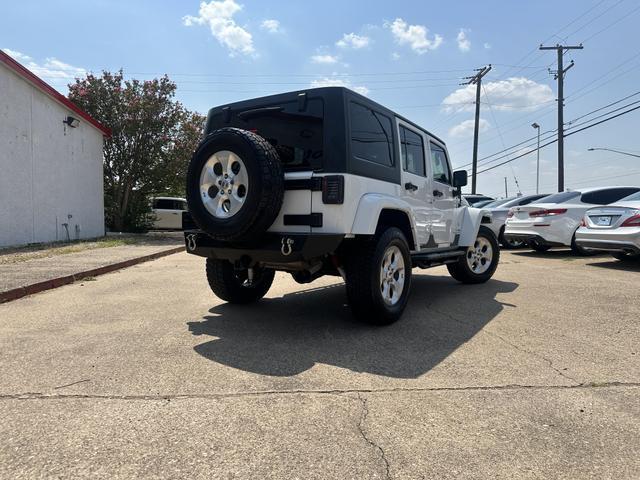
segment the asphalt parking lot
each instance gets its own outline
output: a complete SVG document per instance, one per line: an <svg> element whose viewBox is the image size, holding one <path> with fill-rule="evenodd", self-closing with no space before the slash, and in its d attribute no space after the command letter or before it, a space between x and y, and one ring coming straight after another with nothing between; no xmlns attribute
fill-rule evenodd
<svg viewBox="0 0 640 480"><path fill-rule="evenodd" d="M182 253L113 273L0 305L0 478L161 478L466 478L640 478L640 267L626 267L608 257L574 258L567 252L505 253L494 279L483 286L462 286L452 280L443 267L415 272L412 299L401 321L384 329L361 325L351 319L341 281L331 276L301 286L280 273L266 300L249 307L228 306L212 296L205 281L202 260Z"/></svg>

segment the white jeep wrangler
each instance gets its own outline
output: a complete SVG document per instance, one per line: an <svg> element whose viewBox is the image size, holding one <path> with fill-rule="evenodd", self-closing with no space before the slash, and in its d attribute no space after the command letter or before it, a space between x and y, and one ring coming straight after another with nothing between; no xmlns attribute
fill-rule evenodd
<svg viewBox="0 0 640 480"><path fill-rule="evenodd" d="M232 303L248 303L261 299L270 288L276 270L289 272L298 283L308 283L326 274L343 277L351 309L358 318L374 324L388 324L400 318L409 298L413 266L423 268L446 264L452 277L464 283L485 283L495 272L499 259L499 247L493 232L481 223L490 222L490 213L461 203L460 189L468 182L465 170L452 173L445 144L432 134L386 108L350 90L337 86L264 97L210 109L203 139L190 162L187 178L188 213L184 213L183 224L187 252L206 257L206 271L210 287L219 298Z"/></svg>

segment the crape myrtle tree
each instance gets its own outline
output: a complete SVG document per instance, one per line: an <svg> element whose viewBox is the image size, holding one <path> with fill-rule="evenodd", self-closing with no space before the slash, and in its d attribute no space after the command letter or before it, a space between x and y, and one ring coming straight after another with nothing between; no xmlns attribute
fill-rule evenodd
<svg viewBox="0 0 640 480"><path fill-rule="evenodd" d="M104 141L105 220L108 228L117 231L141 231L149 227L150 215L149 197L156 195L184 195L186 171L189 160L199 141L203 131L204 117L198 113L187 111L180 102L174 100L176 85L167 76L147 81L125 80L121 70L115 74L104 70L100 76L89 74L69 86L69 99L103 124L111 129L112 135Z"/></svg>

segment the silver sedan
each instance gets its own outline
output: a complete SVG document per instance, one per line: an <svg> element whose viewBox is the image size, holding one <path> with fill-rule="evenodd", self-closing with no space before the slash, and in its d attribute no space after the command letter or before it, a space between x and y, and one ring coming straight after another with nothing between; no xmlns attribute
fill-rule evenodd
<svg viewBox="0 0 640 480"><path fill-rule="evenodd" d="M590 209L586 213L581 226L576 233L576 244L586 249L608 251L616 258L623 261L630 260L640 261L640 192L625 198L611 205Z"/></svg>

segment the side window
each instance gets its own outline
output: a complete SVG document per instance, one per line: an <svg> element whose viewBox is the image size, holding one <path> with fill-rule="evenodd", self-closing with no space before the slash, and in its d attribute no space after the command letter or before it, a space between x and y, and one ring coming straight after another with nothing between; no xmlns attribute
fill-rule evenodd
<svg viewBox="0 0 640 480"><path fill-rule="evenodd" d="M630 188L614 188L610 189L592 192L584 193L581 198L582 202L591 204L606 205L615 202L638 191L638 189Z"/></svg>
<svg viewBox="0 0 640 480"><path fill-rule="evenodd" d="M187 203L181 200L174 200L174 204L173 209L175 210L179 210L186 211L187 209L186 204Z"/></svg>
<svg viewBox="0 0 640 480"><path fill-rule="evenodd" d="M386 116L359 104L351 102L350 106L351 126L351 147L352 155L360 159L387 166L393 166L393 145L392 124L390 119Z"/></svg>
<svg viewBox="0 0 640 480"><path fill-rule="evenodd" d="M443 148L431 142L430 144L432 169L433 173L433 180L442 183L451 184L451 174L445 152Z"/></svg>
<svg viewBox="0 0 640 480"><path fill-rule="evenodd" d="M157 199L155 202L154 208L159 209L165 209L170 210L174 209L174 205L172 200L164 199Z"/></svg>
<svg viewBox="0 0 640 480"><path fill-rule="evenodd" d="M402 164L404 170L418 175L425 176L425 169L424 146L422 137L414 132L402 126L400 127L401 147Z"/></svg>

